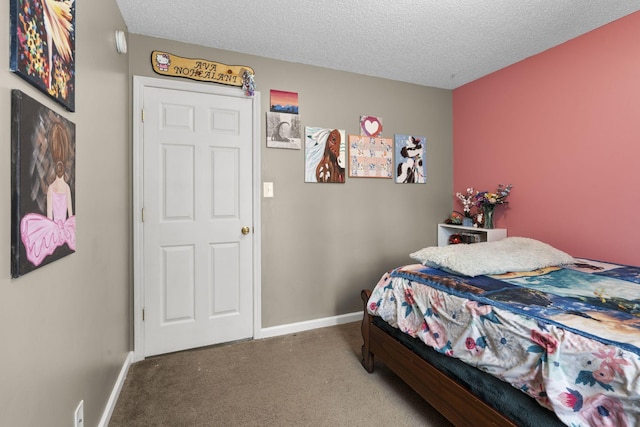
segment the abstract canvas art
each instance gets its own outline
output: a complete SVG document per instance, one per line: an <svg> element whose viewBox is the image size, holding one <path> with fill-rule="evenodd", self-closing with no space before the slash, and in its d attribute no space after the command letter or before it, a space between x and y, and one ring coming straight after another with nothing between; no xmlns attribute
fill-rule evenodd
<svg viewBox="0 0 640 427"><path fill-rule="evenodd" d="M313 127L305 127L305 182L316 183L345 183L346 153L345 131L336 129Z"/></svg>
<svg viewBox="0 0 640 427"><path fill-rule="evenodd" d="M11 262L11 274L14 278L18 277L75 252L76 247L75 206L75 125L55 112L18 90L12 90L11 165L12 169Z"/></svg>
<svg viewBox="0 0 640 427"><path fill-rule="evenodd" d="M10 70L62 105L67 110L75 112L75 0L10 0Z"/></svg>
<svg viewBox="0 0 640 427"><path fill-rule="evenodd" d="M422 136L417 136L396 134L394 138L395 146L394 154L395 162L395 183L426 183L426 138Z"/></svg>
<svg viewBox="0 0 640 427"><path fill-rule="evenodd" d="M389 138L379 138L357 135L348 135L349 162L349 177L386 178L392 178L393 174L393 140Z"/></svg>

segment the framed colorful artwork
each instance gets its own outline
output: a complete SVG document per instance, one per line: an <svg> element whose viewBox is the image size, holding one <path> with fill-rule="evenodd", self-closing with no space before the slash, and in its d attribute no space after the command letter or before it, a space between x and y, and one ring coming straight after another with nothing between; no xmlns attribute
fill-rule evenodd
<svg viewBox="0 0 640 427"><path fill-rule="evenodd" d="M11 274L14 278L18 277L75 252L76 244L75 219L75 125L52 110L18 90L12 90L11 166L12 170L11 187L12 194L11 235Z"/></svg>
<svg viewBox="0 0 640 427"><path fill-rule="evenodd" d="M360 135L366 136L377 137L383 137L382 132L383 128L382 123L382 119L378 117L372 116L364 116L364 115L360 117Z"/></svg>
<svg viewBox="0 0 640 427"><path fill-rule="evenodd" d="M396 134L394 138L395 178L395 183L426 183L426 138L422 136L417 136Z"/></svg>
<svg viewBox="0 0 640 427"><path fill-rule="evenodd" d="M10 67L11 71L56 101L69 111L75 111L75 0L10 0Z"/></svg>
<svg viewBox="0 0 640 427"><path fill-rule="evenodd" d="M290 92L272 89L270 92L270 111L275 112L285 113L292 114L299 114L298 92Z"/></svg>
<svg viewBox="0 0 640 427"><path fill-rule="evenodd" d="M345 131L336 129L313 127L305 127L305 182L316 183L344 183L345 181L346 150Z"/></svg>
<svg viewBox="0 0 640 427"><path fill-rule="evenodd" d="M272 148L301 149L301 120L299 115L293 114L274 112L266 112L267 147Z"/></svg>
<svg viewBox="0 0 640 427"><path fill-rule="evenodd" d="M378 178L387 178L391 179L393 175L393 140L389 138L380 138L357 135L348 135L349 164L349 177Z"/></svg>

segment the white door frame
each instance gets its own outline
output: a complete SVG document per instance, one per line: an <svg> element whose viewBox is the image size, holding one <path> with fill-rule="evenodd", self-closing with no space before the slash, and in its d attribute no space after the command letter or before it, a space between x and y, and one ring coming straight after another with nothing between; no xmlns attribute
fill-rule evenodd
<svg viewBox="0 0 640 427"><path fill-rule="evenodd" d="M134 361L144 360L144 328L143 319L144 297L144 265L142 213L143 203L143 137L142 112L144 89L150 87L196 92L235 97L247 97L241 89L222 86L183 81L137 76L133 76L133 111L132 116L133 130L132 155L133 171L133 213L132 217L133 227L133 292ZM253 192L252 196L253 208L253 339L260 338L261 324L261 249L260 166L261 142L260 133L260 93L256 91L252 99L253 127L253 179Z"/></svg>

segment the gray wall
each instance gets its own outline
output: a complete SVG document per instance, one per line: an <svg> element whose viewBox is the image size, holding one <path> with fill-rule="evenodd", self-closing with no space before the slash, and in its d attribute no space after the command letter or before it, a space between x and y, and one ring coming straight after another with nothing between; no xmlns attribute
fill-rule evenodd
<svg viewBox="0 0 640 427"><path fill-rule="evenodd" d="M257 87L262 99L262 180L274 182L275 198L262 200L262 327L269 327L363 310L359 295L361 288L371 288L388 268L411 262L408 254L425 246L436 244L436 224L446 218L452 208L452 92L326 69L230 52L138 35L129 35L131 75L167 78L153 73L150 60L152 50L159 50L190 58L201 58L232 65L247 65L255 70ZM394 184L393 180L348 178L345 184L304 184L304 150L266 148L264 117L269 108L270 89L298 92L302 125L344 129L347 134L358 134L359 116L364 114L382 117L386 138L398 133L427 136L427 185Z"/></svg>
<svg viewBox="0 0 640 427"><path fill-rule="evenodd" d="M387 179L348 179L346 184L304 184L303 150L267 149L263 141L261 179L275 183L275 198L262 200L263 255L262 276L262 326L267 327L360 311L359 290L372 286L386 269L410 261L407 253L436 242L436 225L452 208L452 92L139 36L129 35L129 55L117 55L112 31L125 28L115 2L95 2L78 10L76 56L77 85L76 112L70 114L9 71L9 30L0 31L0 133L0 142L5 153L0 168L2 173L0 222L6 225L1 230L0 261L0 338L2 345L0 376L0 425L41 426L70 426L75 406L84 399L86 426L97 425L131 344L132 319L131 314L131 220L130 75L155 76L150 67L150 52L155 49L187 57L200 57L224 63L249 65L255 69L264 114L268 109L270 88L298 92L303 125L339 128L357 134L360 114L382 116L386 136L403 133L427 136L427 185L398 185ZM10 90L15 88L23 91L76 123L76 175L77 252L17 279L10 279ZM0 22L9 23L7 7L0 9Z"/></svg>
<svg viewBox="0 0 640 427"><path fill-rule="evenodd" d="M130 321L131 257L130 230L131 202L128 93L128 57L115 52L114 29L126 29L115 1L79 3L76 18L76 62L77 80L76 112L71 114L9 71L9 7L7 2L0 9L0 146L2 154L0 158L0 243L0 398L0 426L71 426L75 407L83 399L87 427L97 425L130 347ZM17 279L10 279L10 204L11 89L19 89L74 122L76 126L76 174L77 252Z"/></svg>

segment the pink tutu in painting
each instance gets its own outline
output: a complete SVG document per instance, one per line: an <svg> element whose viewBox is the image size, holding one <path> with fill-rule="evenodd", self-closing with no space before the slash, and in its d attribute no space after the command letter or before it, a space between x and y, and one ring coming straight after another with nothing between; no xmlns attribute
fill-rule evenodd
<svg viewBox="0 0 640 427"><path fill-rule="evenodd" d="M70 249L75 251L75 232L76 226L75 215L66 219L67 205L66 194L53 193L53 220L47 217L37 213L28 213L22 218L20 226L21 238L26 250L26 254L29 261L35 266L40 265L45 258L53 253L57 247L67 244Z"/></svg>

